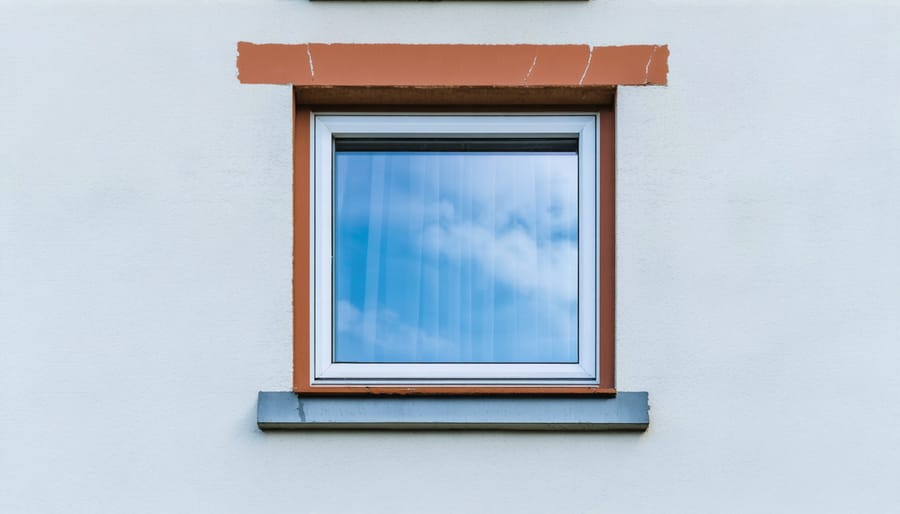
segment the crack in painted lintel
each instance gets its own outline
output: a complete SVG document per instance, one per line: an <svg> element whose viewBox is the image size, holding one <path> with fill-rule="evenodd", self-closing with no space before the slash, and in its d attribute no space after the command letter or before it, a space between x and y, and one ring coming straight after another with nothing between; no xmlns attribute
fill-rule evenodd
<svg viewBox="0 0 900 514"><path fill-rule="evenodd" d="M527 85L529 79L535 67L536 63L538 59L538 55L536 51L531 64L531 65L526 74L523 81L523 85Z"/></svg>
<svg viewBox="0 0 900 514"><path fill-rule="evenodd" d="M306 50L308 57L308 61L311 78L311 82L315 80L315 72L314 68L313 59L311 52L310 44L308 43L304 46L306 46Z"/></svg>
<svg viewBox="0 0 900 514"><path fill-rule="evenodd" d="M656 52L659 47L658 45L654 45L647 62L645 66L645 75L643 85L649 85L649 69L653 61Z"/></svg>
<svg viewBox="0 0 900 514"><path fill-rule="evenodd" d="M585 79L591 64L594 47L589 45L589 55L582 74L577 85L582 86Z"/></svg>

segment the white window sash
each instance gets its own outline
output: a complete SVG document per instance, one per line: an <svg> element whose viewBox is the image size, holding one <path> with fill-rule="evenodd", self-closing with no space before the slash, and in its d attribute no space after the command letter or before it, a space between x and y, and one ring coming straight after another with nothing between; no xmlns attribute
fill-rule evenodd
<svg viewBox="0 0 900 514"><path fill-rule="evenodd" d="M599 382L598 355L598 204L599 193L598 126L596 114L558 115L456 115L433 115L407 114L377 115L317 114L311 122L311 205L312 225L310 246L312 266L310 272L311 295L310 376L313 384L490 384L499 383L512 385L595 384ZM578 363L335 363L333 356L333 264L331 255L333 231L333 138L378 137L384 136L405 137L477 136L500 137L578 137L578 269L579 284L578 303Z"/></svg>

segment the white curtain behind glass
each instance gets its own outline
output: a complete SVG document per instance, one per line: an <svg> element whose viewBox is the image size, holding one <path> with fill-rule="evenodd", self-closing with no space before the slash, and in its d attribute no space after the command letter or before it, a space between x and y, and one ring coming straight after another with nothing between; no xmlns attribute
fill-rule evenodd
<svg viewBox="0 0 900 514"><path fill-rule="evenodd" d="M577 192L578 158L575 153L483 152L355 152L335 153L335 358L341 362L577 362Z"/></svg>

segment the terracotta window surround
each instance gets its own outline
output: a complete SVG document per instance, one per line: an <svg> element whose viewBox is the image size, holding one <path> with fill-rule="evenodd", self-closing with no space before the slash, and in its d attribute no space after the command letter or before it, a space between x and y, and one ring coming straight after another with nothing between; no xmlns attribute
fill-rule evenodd
<svg viewBox="0 0 900 514"><path fill-rule="evenodd" d="M334 394L615 394L615 335L614 331L615 261L615 125L614 100L616 86L666 85L668 69L668 46L660 45L593 47L586 45L431 45L369 44L256 44L239 41L237 65L240 83L292 85L294 92L294 264L293 297L294 301L293 390L297 393ZM444 386L438 385L376 386L368 385L310 386L310 179L310 120L316 110L370 112L586 111L599 113L600 184L599 291L599 355L600 382L595 386Z"/></svg>

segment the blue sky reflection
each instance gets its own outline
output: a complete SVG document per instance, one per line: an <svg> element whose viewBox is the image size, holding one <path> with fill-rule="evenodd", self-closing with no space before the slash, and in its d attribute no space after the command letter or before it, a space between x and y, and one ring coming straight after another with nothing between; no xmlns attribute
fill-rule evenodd
<svg viewBox="0 0 900 514"><path fill-rule="evenodd" d="M335 357L338 362L577 362L577 157L576 153L477 152L366 152L335 153L335 261Z"/></svg>

